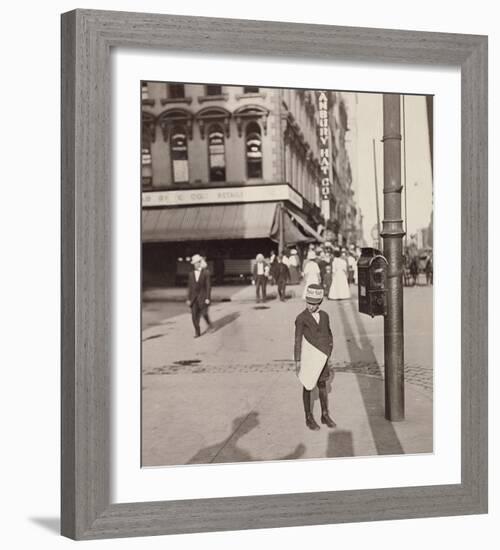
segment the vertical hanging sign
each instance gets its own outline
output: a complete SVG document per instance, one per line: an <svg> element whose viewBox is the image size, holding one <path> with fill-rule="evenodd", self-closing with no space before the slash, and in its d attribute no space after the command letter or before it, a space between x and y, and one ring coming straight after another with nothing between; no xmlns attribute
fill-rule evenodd
<svg viewBox="0 0 500 550"><path fill-rule="evenodd" d="M330 178L331 160L329 143L330 135L328 113L328 96L323 90L318 93L319 132L320 144L320 156L321 184L322 212L326 222L330 217L330 208L331 186Z"/></svg>

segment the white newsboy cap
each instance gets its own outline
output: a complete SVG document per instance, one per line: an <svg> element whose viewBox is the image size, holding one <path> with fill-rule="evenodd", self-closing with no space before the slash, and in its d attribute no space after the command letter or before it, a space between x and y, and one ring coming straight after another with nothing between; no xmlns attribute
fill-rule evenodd
<svg viewBox="0 0 500 550"><path fill-rule="evenodd" d="M313 284L308 286L306 290L306 294L305 298L307 303L314 304L319 304L323 301L324 295L324 291L322 287L318 284Z"/></svg>

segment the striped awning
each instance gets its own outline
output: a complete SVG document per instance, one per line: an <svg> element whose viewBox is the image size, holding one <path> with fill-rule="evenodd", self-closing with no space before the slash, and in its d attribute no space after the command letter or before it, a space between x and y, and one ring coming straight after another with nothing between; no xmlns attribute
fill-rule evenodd
<svg viewBox="0 0 500 550"><path fill-rule="evenodd" d="M235 239L264 238L271 238L273 223L275 217L276 203L254 203L219 205L207 205L166 208L142 209L142 242L170 242Z"/></svg>

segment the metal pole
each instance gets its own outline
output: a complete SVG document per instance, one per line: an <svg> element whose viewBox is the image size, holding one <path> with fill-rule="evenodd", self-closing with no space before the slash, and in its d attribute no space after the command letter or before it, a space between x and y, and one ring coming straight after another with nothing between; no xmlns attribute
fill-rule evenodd
<svg viewBox="0 0 500 550"><path fill-rule="evenodd" d="M375 139L373 139L373 149L374 171L375 193L376 204L377 220L378 237L379 245L380 247L380 212L379 203L378 184L377 171L376 158L375 143Z"/></svg>
<svg viewBox="0 0 500 550"><path fill-rule="evenodd" d="M285 217L284 207L283 203L279 203L279 247L278 252L280 256L283 254L284 248L284 215Z"/></svg>
<svg viewBox="0 0 500 550"><path fill-rule="evenodd" d="M426 99L426 108L428 124L429 149L430 150L431 170L433 174L433 96L427 94Z"/></svg>
<svg viewBox="0 0 500 550"><path fill-rule="evenodd" d="M405 104L405 97L403 94L402 98L403 120L403 147L404 169L404 175L403 182L404 188L405 220L404 227L405 233L404 242L405 246L404 249L404 253L407 254L407 231L408 233L407 224L408 220L407 207L407 167L406 144L406 127Z"/></svg>
<svg viewBox="0 0 500 550"><path fill-rule="evenodd" d="M384 215L382 235L384 242L384 254L388 262L387 294L387 314L384 319L385 386L385 417L391 421L399 421L404 420L404 344L402 271L403 267L402 240L404 235L403 222L401 215L401 139L400 116L400 96L396 94L383 94L384 150Z"/></svg>

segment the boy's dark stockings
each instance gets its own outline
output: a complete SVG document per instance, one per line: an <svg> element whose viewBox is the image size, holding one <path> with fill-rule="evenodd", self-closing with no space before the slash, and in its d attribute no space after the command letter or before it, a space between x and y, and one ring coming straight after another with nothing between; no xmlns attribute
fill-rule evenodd
<svg viewBox="0 0 500 550"><path fill-rule="evenodd" d="M328 410L328 396L325 382L319 382L318 384L319 396L322 414L321 415L321 423L326 425L330 428L334 428L336 425L329 415ZM311 411L311 391L307 390L303 387L303 401L307 427L312 430L318 430L319 426L316 422Z"/></svg>

